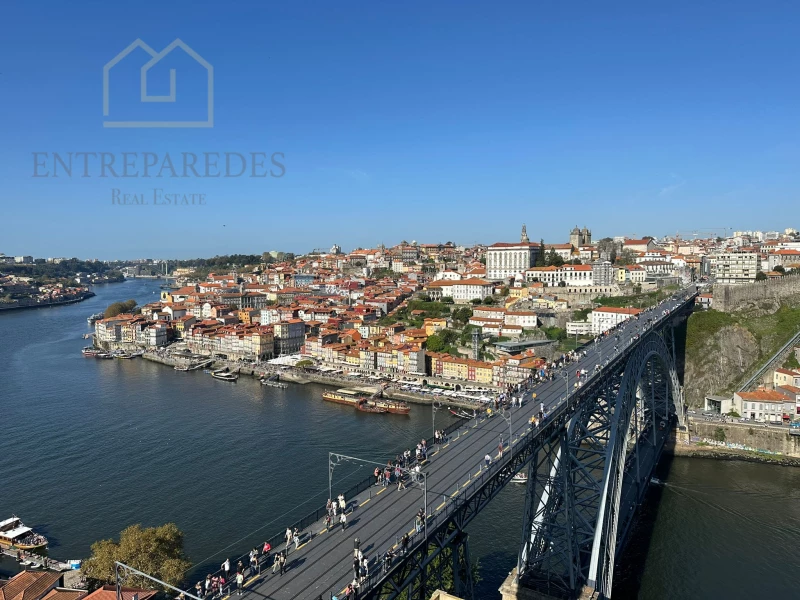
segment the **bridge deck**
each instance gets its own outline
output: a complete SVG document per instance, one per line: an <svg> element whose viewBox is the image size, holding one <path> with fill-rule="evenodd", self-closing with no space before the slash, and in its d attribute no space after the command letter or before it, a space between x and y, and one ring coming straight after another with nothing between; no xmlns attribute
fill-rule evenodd
<svg viewBox="0 0 800 600"><path fill-rule="evenodd" d="M320 596L326 600L333 594L339 594L353 579L353 539L358 537L365 556L370 560L370 574L381 567L378 559L406 533L413 534L415 514L423 505L422 490L414 487L398 491L396 485L385 488L376 486L349 500L346 530L335 524L328 532L321 520L303 532L300 548L295 551L293 544L288 556L286 574L272 573L272 560L262 567L261 574L245 582L245 595L278 600L317 600ZM445 500L465 486L480 470L484 455L489 453L496 459L501 436L508 452L509 425L501 416L494 416L481 422L469 421L458 433L454 432L443 446L429 450L429 460L422 465L428 481L428 518L444 507ZM562 376L526 391L524 406L511 410L514 442L529 429L529 419L537 412L542 401L550 414L564 399L568 387ZM617 343L613 336L604 337L590 347L586 357L565 367L569 372L569 392L573 391L576 369L583 368L591 373L595 365L613 357L615 344L621 353L630 343L631 336L644 330L645 319L629 321L619 332L620 339ZM660 309L645 316L661 316ZM535 400L530 399L533 392L537 394Z"/></svg>

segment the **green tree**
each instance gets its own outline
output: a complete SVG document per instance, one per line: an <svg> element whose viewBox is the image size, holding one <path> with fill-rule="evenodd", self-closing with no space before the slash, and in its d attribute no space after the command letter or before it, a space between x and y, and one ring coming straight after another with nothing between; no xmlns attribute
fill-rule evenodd
<svg viewBox="0 0 800 600"><path fill-rule="evenodd" d="M495 303L495 301L493 297L492 296L488 296L483 299L483 304L488 305L494 305Z"/></svg>
<svg viewBox="0 0 800 600"><path fill-rule="evenodd" d="M537 267L542 267L546 266L546 260L545 256L546 252L544 243L543 239L541 239L538 252L536 256L535 265Z"/></svg>
<svg viewBox="0 0 800 600"><path fill-rule="evenodd" d="M470 302L472 303L470 304L476 305L481 304L481 300L477 298L473 298Z"/></svg>
<svg viewBox="0 0 800 600"><path fill-rule="evenodd" d="M441 300L442 303L447 304L453 304L454 302L453 298L450 296L443 296Z"/></svg>
<svg viewBox="0 0 800 600"><path fill-rule="evenodd" d="M716 441L721 442L725 442L726 438L725 430L721 427L717 427L714 432L713 435L713 439Z"/></svg>
<svg viewBox="0 0 800 600"><path fill-rule="evenodd" d="M128 299L130 300L113 303L106 308L104 312L104 318L109 318L114 317L120 314L130 312L138 305L134 299Z"/></svg>
<svg viewBox="0 0 800 600"><path fill-rule="evenodd" d="M452 314L453 319L461 323L467 323L472 316L474 311L467 306L462 306L455 309Z"/></svg>
<svg viewBox="0 0 800 600"><path fill-rule="evenodd" d="M626 249L623 249L618 258L618 262L623 265L631 265L636 264L637 253L627 247Z"/></svg>
<svg viewBox="0 0 800 600"><path fill-rule="evenodd" d="M776 265L773 270L776 272L781 273L783 276L785 273L785 268L781 265Z"/></svg>
<svg viewBox="0 0 800 600"><path fill-rule="evenodd" d="M766 274L762 271L759 271L756 275L755 280L758 281L762 281L767 279L767 278Z"/></svg>
<svg viewBox="0 0 800 600"><path fill-rule="evenodd" d="M143 528L138 524L130 526L121 532L119 542L109 539L101 540L91 545L91 557L82 563L81 571L93 587L115 582L115 561L118 561L172 585L181 584L185 573L191 566L184 553L184 535L173 522L157 527ZM154 582L139 576L129 576L126 580L126 585L148 589L154 587Z"/></svg>
<svg viewBox="0 0 800 600"><path fill-rule="evenodd" d="M546 257L546 266L554 266L559 267L564 264L564 259L558 254L554 248L551 248Z"/></svg>
<svg viewBox="0 0 800 600"><path fill-rule="evenodd" d="M445 345L445 343L441 336L437 333L428 336L426 343L427 350L431 352L443 352Z"/></svg>

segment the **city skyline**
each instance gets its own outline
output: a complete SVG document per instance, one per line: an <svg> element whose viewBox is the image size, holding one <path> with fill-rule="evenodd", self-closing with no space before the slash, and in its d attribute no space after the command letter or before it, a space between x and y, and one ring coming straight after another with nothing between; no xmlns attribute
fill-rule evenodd
<svg viewBox="0 0 800 600"><path fill-rule="evenodd" d="M406 4L402 9L365 4L347 10L322 4L266 7L248 3L223 12L210 3L102 7L51 4L44 20L36 7L18 4L6 9L15 25L0 43L6 57L0 81L5 90L1 123L5 143L0 151L1 207L13 226L4 230L1 252L54 256L130 258L146 255L184 258L279 249L297 253L337 244L365 247L408 240L487 244L517 239L519 223L527 223L532 241L563 242L574 225L591 227L595 237L657 235L758 224L766 230L784 228L800 183L796 81L793 77L797 7L766 3L755 17L745 2L730 3L722 15L715 6L683 2L654 10L632 3L576 9L515 3L490 13L482 3ZM178 40L213 68L213 128L116 128L105 126L118 107L139 111L139 68ZM198 62L179 48L167 57L178 74L172 89L165 66L156 64L148 76L148 96L176 96L180 102L148 104L140 119L164 110L163 119L192 120L206 107L205 76L191 80ZM137 40L150 49L130 52L135 65L115 64L110 72L110 115L104 116L104 68ZM105 174L99 157L106 155L118 175ZM164 204L167 193L188 201L188 205ZM150 160L161 176L142 177ZM186 153L199 168L186 177ZM119 176L128 161L139 177ZM87 167L79 153L96 153ZM139 203L114 202L127 193Z"/></svg>

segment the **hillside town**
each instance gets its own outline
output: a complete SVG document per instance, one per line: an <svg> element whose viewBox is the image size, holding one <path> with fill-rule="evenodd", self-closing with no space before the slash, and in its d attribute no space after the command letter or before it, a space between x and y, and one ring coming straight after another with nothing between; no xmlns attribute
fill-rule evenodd
<svg viewBox="0 0 800 600"><path fill-rule="evenodd" d="M800 266L800 239L793 229L784 233L736 232L730 237L685 240L680 238L605 238L594 242L590 229L574 227L565 243L531 242L523 224L519 241L464 247L451 242L432 244L411 242L345 252L338 246L282 261L248 265L195 280L192 268L177 268L172 273L182 284L162 291L159 301L95 322L95 343L106 348L162 348L173 343L194 354L251 364L281 358L283 364L312 365L323 372L397 377L429 375L446 381L467 382L498 387L523 381L556 355L578 345L579 339L600 335L637 314L681 284L711 279L732 284L782 276ZM705 308L712 306L711 294L703 294L697 301Z"/></svg>

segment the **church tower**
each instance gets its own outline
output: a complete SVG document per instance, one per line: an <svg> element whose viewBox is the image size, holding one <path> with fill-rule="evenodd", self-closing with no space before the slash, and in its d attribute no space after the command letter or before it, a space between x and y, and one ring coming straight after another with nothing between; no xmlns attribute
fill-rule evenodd
<svg viewBox="0 0 800 600"><path fill-rule="evenodd" d="M591 232L585 225L581 233L581 238L582 244L580 245L591 245Z"/></svg>
<svg viewBox="0 0 800 600"><path fill-rule="evenodd" d="M521 243L529 243L529 239L527 233L525 224L522 225L521 236Z"/></svg>
<svg viewBox="0 0 800 600"><path fill-rule="evenodd" d="M570 233L569 243L574 247L577 248L581 245L581 233L580 229L576 225Z"/></svg>

